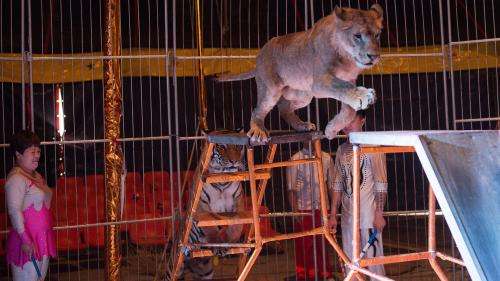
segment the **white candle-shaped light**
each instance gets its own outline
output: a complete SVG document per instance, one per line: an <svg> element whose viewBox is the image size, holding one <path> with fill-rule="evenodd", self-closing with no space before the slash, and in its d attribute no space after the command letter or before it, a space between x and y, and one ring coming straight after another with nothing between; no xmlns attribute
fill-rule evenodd
<svg viewBox="0 0 500 281"><path fill-rule="evenodd" d="M57 107L56 105L57 111L57 115L56 113L57 121L57 131L62 141L64 134L65 130L64 119L63 101L62 94L62 90L60 86L58 86L57 89L57 95L56 99Z"/></svg>

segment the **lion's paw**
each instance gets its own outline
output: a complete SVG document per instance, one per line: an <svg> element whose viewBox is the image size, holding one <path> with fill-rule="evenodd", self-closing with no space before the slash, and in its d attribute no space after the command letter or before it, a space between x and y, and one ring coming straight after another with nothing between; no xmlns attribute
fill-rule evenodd
<svg viewBox="0 0 500 281"><path fill-rule="evenodd" d="M262 127L257 125L258 124L251 124L251 127L247 134L248 137L250 137L250 141L254 143L262 143L267 142L268 138L268 135L265 129L265 128Z"/></svg>
<svg viewBox="0 0 500 281"><path fill-rule="evenodd" d="M362 110L368 108L368 106L375 103L376 99L376 94L374 89L362 87L355 87L357 88L353 91L351 96L352 98L351 104L349 104L355 111Z"/></svg>

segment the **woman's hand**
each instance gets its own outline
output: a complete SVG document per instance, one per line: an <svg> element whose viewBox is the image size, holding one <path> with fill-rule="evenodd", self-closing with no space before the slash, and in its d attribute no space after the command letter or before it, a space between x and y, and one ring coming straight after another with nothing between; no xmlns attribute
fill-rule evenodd
<svg viewBox="0 0 500 281"><path fill-rule="evenodd" d="M378 230L379 233L383 233L382 232L386 224L386 222L383 216L383 213L379 211L375 211L375 214L373 223L374 227Z"/></svg>
<svg viewBox="0 0 500 281"><path fill-rule="evenodd" d="M328 227L330 227L332 232L335 234L337 230L338 220L336 214L331 214L328 221Z"/></svg>
<svg viewBox="0 0 500 281"><path fill-rule="evenodd" d="M30 257L34 255L34 247L30 244L23 243L21 247L21 250L25 253Z"/></svg>

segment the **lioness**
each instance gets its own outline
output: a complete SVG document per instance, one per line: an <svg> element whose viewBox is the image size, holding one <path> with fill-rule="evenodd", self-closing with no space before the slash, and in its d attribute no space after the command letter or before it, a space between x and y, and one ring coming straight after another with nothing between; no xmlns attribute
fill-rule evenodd
<svg viewBox="0 0 500 281"><path fill-rule="evenodd" d="M258 96L257 107L252 111L251 126L247 136L258 142L267 140L267 135L264 125L264 120L269 111L277 104L281 115L289 125L298 131L314 130L316 125L301 120L293 111L308 105L313 97L320 98L333 98L342 101L341 111L328 124L325 130L325 135L330 139L334 138L338 132L354 119L355 111L366 108L375 101L375 90L355 86L355 82L358 76L363 70L371 67L379 61L380 35L382 29L383 11L380 5L376 4L371 6L370 10L362 10L336 7L333 13L321 19L309 30L276 37L267 42L258 54L255 69L249 72L236 75L224 75L217 77L217 81L232 81L248 79L255 77L257 85Z"/></svg>

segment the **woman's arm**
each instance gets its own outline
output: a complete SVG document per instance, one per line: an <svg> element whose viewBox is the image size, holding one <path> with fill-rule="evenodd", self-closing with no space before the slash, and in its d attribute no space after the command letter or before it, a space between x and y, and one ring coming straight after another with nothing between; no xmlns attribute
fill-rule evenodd
<svg viewBox="0 0 500 281"><path fill-rule="evenodd" d="M27 188L26 183L26 179L22 176L18 174L15 174L9 177L5 185L6 197L7 208L10 219L13 227L20 236L24 244L31 244L32 242L30 237L26 234L24 226L23 205L25 193Z"/></svg>

